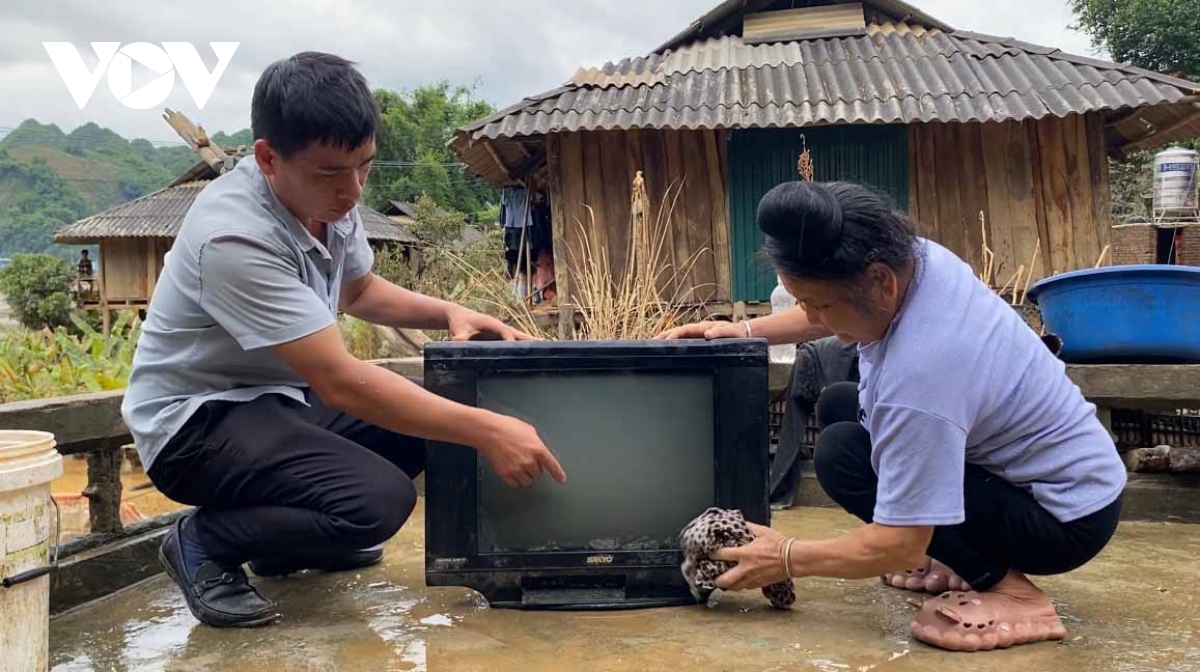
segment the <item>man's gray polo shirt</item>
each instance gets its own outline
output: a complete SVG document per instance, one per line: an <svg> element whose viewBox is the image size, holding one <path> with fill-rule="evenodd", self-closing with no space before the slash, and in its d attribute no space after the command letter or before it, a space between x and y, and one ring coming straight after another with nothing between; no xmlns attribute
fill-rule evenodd
<svg viewBox="0 0 1200 672"><path fill-rule="evenodd" d="M245 402L267 393L283 394L303 403L305 383L267 347L310 335L335 323L342 282L358 279L370 272L374 260L356 207L348 216L328 226L326 244L316 240L276 197L253 157L247 157L201 192L187 214L159 277L139 341L122 410L145 469L149 469L166 443L201 405L210 400Z"/></svg>

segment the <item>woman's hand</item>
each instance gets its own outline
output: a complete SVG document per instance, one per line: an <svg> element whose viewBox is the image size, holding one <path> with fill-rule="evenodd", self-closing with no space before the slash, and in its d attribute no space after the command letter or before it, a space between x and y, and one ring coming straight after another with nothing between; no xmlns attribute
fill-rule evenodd
<svg viewBox="0 0 1200 672"><path fill-rule="evenodd" d="M690 339L703 338L709 340L724 338L742 338L747 336L745 324L720 321L703 321L674 328L657 335L655 339L663 340Z"/></svg>
<svg viewBox="0 0 1200 672"><path fill-rule="evenodd" d="M493 317L458 306L447 315L448 327L453 341L466 341L478 337L508 341L521 340L538 340L532 336L514 328Z"/></svg>
<svg viewBox="0 0 1200 672"><path fill-rule="evenodd" d="M747 522L749 529L756 538L750 543L740 547L721 548L713 552L711 559L737 563L735 567L718 577L716 581L717 587L726 590L747 590L759 588L785 580L787 573L783 564L782 551L787 538L770 528Z"/></svg>

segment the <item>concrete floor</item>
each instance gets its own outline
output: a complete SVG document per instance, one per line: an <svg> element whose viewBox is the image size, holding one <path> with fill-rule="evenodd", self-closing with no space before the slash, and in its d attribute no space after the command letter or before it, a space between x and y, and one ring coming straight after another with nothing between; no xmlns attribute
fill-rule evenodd
<svg viewBox="0 0 1200 672"><path fill-rule="evenodd" d="M558 670L821 670L827 672L1009 670L1086 670L1095 672L1200 671L1200 525L1124 523L1112 545L1090 565L1070 575L1040 581L1058 604L1069 632L1067 642L1030 645L993 653L949 654L909 640L907 593L887 589L872 581L803 580L798 586L800 599L792 612L772 611L758 594L725 595L719 606L608 613L561 613L489 610L475 594L463 589L428 589L423 586L422 511L419 507L414 519L390 544L385 564L356 574L316 575L258 582L262 591L278 601L285 619L271 628L241 631L217 630L197 625L174 587L162 576L57 618L50 626L53 671L215 670L281 672L287 670L486 670L490 672ZM816 539L850 529L856 522L839 511L810 508L777 513L774 526L789 534Z"/></svg>

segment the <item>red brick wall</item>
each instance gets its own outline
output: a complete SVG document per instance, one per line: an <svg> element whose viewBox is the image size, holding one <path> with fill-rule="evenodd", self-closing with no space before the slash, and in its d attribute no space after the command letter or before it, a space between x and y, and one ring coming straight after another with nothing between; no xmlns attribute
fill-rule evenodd
<svg viewBox="0 0 1200 672"><path fill-rule="evenodd" d="M1139 225L1115 226L1111 232L1111 264L1116 265L1139 264L1151 264L1156 262L1157 230L1153 225ZM1177 263L1183 265L1200 266L1200 225L1184 226L1179 231L1179 242L1177 246Z"/></svg>
<svg viewBox="0 0 1200 672"><path fill-rule="evenodd" d="M1184 227L1181 232L1182 239L1179 249L1178 263L1183 265L1200 266L1200 226L1192 226Z"/></svg>
<svg viewBox="0 0 1200 672"><path fill-rule="evenodd" d="M1126 225L1113 228L1111 232L1111 265L1149 264L1155 263L1156 255L1156 248L1157 228L1151 225ZM1200 239L1200 234L1195 237Z"/></svg>

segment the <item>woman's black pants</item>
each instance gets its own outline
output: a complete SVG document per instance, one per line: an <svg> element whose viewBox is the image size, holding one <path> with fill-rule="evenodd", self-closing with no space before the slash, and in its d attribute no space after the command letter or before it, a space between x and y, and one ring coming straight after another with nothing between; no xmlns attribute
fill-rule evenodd
<svg viewBox="0 0 1200 672"><path fill-rule="evenodd" d="M1120 512L1121 498L1099 511L1069 523L1058 522L1031 494L978 466L966 464L964 481L965 523L936 527L927 554L948 566L976 590L986 591L1000 581L1011 568L1030 575L1049 575L1069 572L1083 565L1102 550L1116 530ZM817 403L817 415L820 432L814 455L814 469L824 490L838 505L865 522L871 523L875 506L878 479L871 462L871 437L860 421L856 383L837 383L826 388Z"/></svg>

